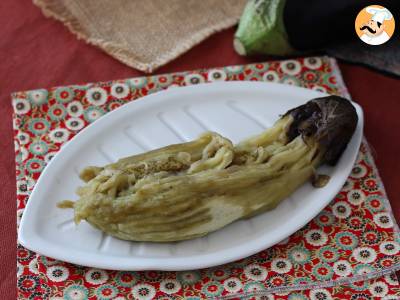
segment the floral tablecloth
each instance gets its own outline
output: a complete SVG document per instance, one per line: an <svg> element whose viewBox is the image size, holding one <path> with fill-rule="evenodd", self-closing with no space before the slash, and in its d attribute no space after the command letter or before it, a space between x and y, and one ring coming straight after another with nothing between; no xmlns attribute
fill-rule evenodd
<svg viewBox="0 0 400 300"><path fill-rule="evenodd" d="M226 299L314 299L318 300L339 299L400 299L400 285L394 272L400 269L400 246L399 231L366 141L363 140L356 163L344 187L324 210L308 224L293 235L276 245L247 258L221 266L207 269L179 272L146 271L135 272L108 271L70 264L37 254L19 245L17 249L18 293L20 299L201 299L209 298ZM18 223L35 183L48 162L67 141L73 138L76 133L108 112L128 102L157 91L168 88L221 80L249 80L275 82L300 86L320 91L349 97L334 59L327 57L310 57L301 59L271 62L136 78L99 83L51 88L16 93L12 95L16 161Z"/></svg>

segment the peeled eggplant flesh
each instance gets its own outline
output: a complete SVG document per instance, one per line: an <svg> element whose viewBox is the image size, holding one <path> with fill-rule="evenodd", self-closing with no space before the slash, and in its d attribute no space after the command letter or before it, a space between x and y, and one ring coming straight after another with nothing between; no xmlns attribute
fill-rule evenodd
<svg viewBox="0 0 400 300"><path fill-rule="evenodd" d="M358 120L356 111L349 101L336 95L311 100L305 104L288 111L270 128L258 135L247 139L234 146L230 140L216 133L208 132L191 142L172 145L145 153L121 159L114 163L101 167L86 167L79 176L87 183L76 191L79 197L76 202L64 201L58 204L63 208L74 208L75 223L85 220L93 226L111 235L124 240L162 242L185 240L202 236L219 229L237 220L250 217L275 208L279 203L307 181L316 178L316 169L323 163L334 165L340 157L352 136ZM324 176L321 185L326 184L328 180Z"/></svg>

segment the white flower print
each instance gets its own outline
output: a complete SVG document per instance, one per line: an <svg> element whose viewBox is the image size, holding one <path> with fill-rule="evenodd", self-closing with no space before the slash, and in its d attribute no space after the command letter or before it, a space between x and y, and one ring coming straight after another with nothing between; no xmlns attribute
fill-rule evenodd
<svg viewBox="0 0 400 300"><path fill-rule="evenodd" d="M47 100L48 94L47 90L43 89L39 89L37 90L29 91L28 93L28 97L34 105L39 105L44 104Z"/></svg>
<svg viewBox="0 0 400 300"><path fill-rule="evenodd" d="M396 255L400 250L400 245L396 242L392 241L389 241L381 243L379 248L381 253L388 255Z"/></svg>
<svg viewBox="0 0 400 300"><path fill-rule="evenodd" d="M83 105L78 101L73 101L68 104L67 109L68 114L73 117L79 117L83 112Z"/></svg>
<svg viewBox="0 0 400 300"><path fill-rule="evenodd" d="M115 97L116 98L121 99L127 97L129 94L130 90L128 85L124 83L116 83L111 86L111 95Z"/></svg>
<svg viewBox="0 0 400 300"><path fill-rule="evenodd" d="M392 285L398 285L399 283L397 279L397 277L396 273L390 273L392 274L388 274L384 276L385 281L389 284Z"/></svg>
<svg viewBox="0 0 400 300"><path fill-rule="evenodd" d="M24 99L13 99L12 102L13 107L16 114L21 115L25 114L29 112L31 108L31 106L28 100Z"/></svg>
<svg viewBox="0 0 400 300"><path fill-rule="evenodd" d="M361 164L356 164L353 168L351 174L349 175L353 178L362 178L366 176L368 172L368 168ZM363 159L363 156L361 156L361 159ZM356 158L359 159L360 159L360 157Z"/></svg>
<svg viewBox="0 0 400 300"><path fill-rule="evenodd" d="M32 259L29 263L29 268L30 272L34 273L35 274L39 274L37 260L37 258Z"/></svg>
<svg viewBox="0 0 400 300"><path fill-rule="evenodd" d="M332 296L331 295L328 290L324 289L315 289L310 291L310 299L313 300L333 300Z"/></svg>
<svg viewBox="0 0 400 300"><path fill-rule="evenodd" d="M185 76L184 81L186 85L191 85L196 84L203 83L205 80L203 76L199 74L189 74Z"/></svg>
<svg viewBox="0 0 400 300"><path fill-rule="evenodd" d="M313 246L322 246L326 244L328 240L328 239L327 235L321 230L315 229L307 232L305 236L308 243Z"/></svg>
<svg viewBox="0 0 400 300"><path fill-rule="evenodd" d="M47 268L46 274L49 279L54 282L61 282L67 280L67 279L69 276L69 272L68 268L65 267L60 265L54 265Z"/></svg>
<svg viewBox="0 0 400 300"><path fill-rule="evenodd" d="M25 145L25 144L29 143L30 139L30 138L29 134L19 131L17 135L17 138L20 145Z"/></svg>
<svg viewBox="0 0 400 300"><path fill-rule="evenodd" d="M224 286L225 290L226 290L231 293L235 293L240 291L242 287L242 283L241 282L238 278L233 277L226 279L224 282Z"/></svg>
<svg viewBox="0 0 400 300"><path fill-rule="evenodd" d="M90 283L93 284L101 284L105 283L108 279L109 277L106 271L98 269L89 269L85 274L85 280Z"/></svg>
<svg viewBox="0 0 400 300"><path fill-rule="evenodd" d="M374 249L369 247L360 247L353 250L353 258L354 256L355 260L361 263L370 263L376 260L377 255Z"/></svg>
<svg viewBox="0 0 400 300"><path fill-rule="evenodd" d="M373 297L382 297L386 296L389 290L387 285L383 282L381 280L370 285L369 290Z"/></svg>
<svg viewBox="0 0 400 300"><path fill-rule="evenodd" d="M167 294L172 294L176 293L181 289L181 285L179 282L179 281L172 279L169 279L161 281L160 286L160 290Z"/></svg>
<svg viewBox="0 0 400 300"><path fill-rule="evenodd" d="M255 264L250 264L245 267L244 272L247 278L257 281L260 281L265 280L265 279L267 275L267 270L263 267L259 265Z"/></svg>
<svg viewBox="0 0 400 300"><path fill-rule="evenodd" d="M92 104L98 106L105 104L107 100L107 91L104 89L100 87L92 87L87 90L86 95L87 100Z"/></svg>
<svg viewBox="0 0 400 300"><path fill-rule="evenodd" d="M271 269L275 272L281 274L287 273L292 269L292 265L290 261L287 259L281 258L277 258L273 260L271 264Z"/></svg>
<svg viewBox="0 0 400 300"><path fill-rule="evenodd" d="M225 81L227 77L226 73L222 70L218 69L214 69L209 71L207 77L209 81Z"/></svg>
<svg viewBox="0 0 400 300"><path fill-rule="evenodd" d="M283 72L290 75L295 75L299 74L301 70L301 66L299 62L295 60L287 60L280 63L280 66Z"/></svg>
<svg viewBox="0 0 400 300"><path fill-rule="evenodd" d="M279 80L279 76L277 72L275 71L270 70L270 71L265 72L262 77L264 81L271 82L278 82Z"/></svg>
<svg viewBox="0 0 400 300"><path fill-rule="evenodd" d="M49 134L49 136L50 140L56 143L62 143L67 141L70 133L67 129L63 128L55 128L57 129L53 129Z"/></svg>
<svg viewBox="0 0 400 300"><path fill-rule="evenodd" d="M352 268L350 263L348 261L344 260L339 260L334 263L333 267L335 274L339 275L337 276L345 277L349 276L352 272Z"/></svg>
<svg viewBox="0 0 400 300"><path fill-rule="evenodd" d="M346 218L350 216L351 212L351 208L349 204L347 202L343 201L338 201L340 202L337 202L333 205L332 210L333 214L338 218Z"/></svg>
<svg viewBox="0 0 400 300"><path fill-rule="evenodd" d="M156 295L156 291L155 289L152 285L148 284L136 284L132 289L132 294L134 298L134 299L143 300L147 300L154 299L152 298Z"/></svg>
<svg viewBox="0 0 400 300"><path fill-rule="evenodd" d="M65 123L66 127L71 130L73 131L77 131L83 128L84 126L84 121L82 119L78 118L69 118Z"/></svg>
<svg viewBox="0 0 400 300"><path fill-rule="evenodd" d="M351 191L348 194L348 201L352 204L357 206L358 205L362 204L365 200L365 195L363 191L361 190L356 189Z"/></svg>
<svg viewBox="0 0 400 300"><path fill-rule="evenodd" d="M380 227L383 228L389 228L393 227L393 222L389 214L385 212L383 212L375 214L373 218L375 223Z"/></svg>
<svg viewBox="0 0 400 300"><path fill-rule="evenodd" d="M304 59L304 64L307 68L315 70L316 69L320 68L322 65L322 60L320 58L316 57L309 57Z"/></svg>
<svg viewBox="0 0 400 300"><path fill-rule="evenodd" d="M18 180L16 184L17 186L17 190L19 195L27 195L28 193L28 185L27 181L23 180Z"/></svg>

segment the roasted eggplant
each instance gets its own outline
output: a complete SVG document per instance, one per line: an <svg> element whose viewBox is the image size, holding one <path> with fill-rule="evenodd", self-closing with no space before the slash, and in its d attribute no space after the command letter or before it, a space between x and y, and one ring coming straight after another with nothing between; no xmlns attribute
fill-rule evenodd
<svg viewBox="0 0 400 300"><path fill-rule="evenodd" d="M215 133L208 132L191 142L173 145L122 159L114 163L101 167L86 167L79 176L87 183L77 191L79 198L76 202L66 201L59 203L60 207L74 209L76 223L85 220L95 227L111 235L124 240L162 242L185 240L202 236L219 229L236 220L250 217L268 210L274 209L279 203L307 181L314 179L315 186L322 186L328 182L327 176L315 176L318 166L325 163L334 165L345 149L355 130L358 120L356 110L349 101L336 95L311 100L305 104L288 111L272 127L257 135L234 145L227 139Z"/></svg>

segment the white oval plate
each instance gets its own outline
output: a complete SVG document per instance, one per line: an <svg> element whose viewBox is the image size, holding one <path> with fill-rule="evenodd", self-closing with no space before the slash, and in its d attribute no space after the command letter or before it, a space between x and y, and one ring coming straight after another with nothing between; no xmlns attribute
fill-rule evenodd
<svg viewBox="0 0 400 300"><path fill-rule="evenodd" d="M351 170L357 155L362 136L363 116L361 107L354 103L359 119L357 129L350 143L335 168L322 166L320 171L331 176L329 184L325 188L315 189L308 182L275 209L247 220L238 221L202 238L176 243L151 243L122 241L102 233L83 221L77 227L73 222L73 210L58 209L55 204L60 200L77 198L74 192L82 183L78 177L78 171L89 165L103 165L124 157L170 144L194 139L207 130L215 131L236 142L262 131L273 124L281 114L316 97L327 96L319 92L287 85L255 82L222 82L170 89L153 94L127 104L103 117L85 129L63 147L43 171L30 197L19 227L19 240L22 245L40 254L77 264L107 269L126 270L185 270L214 266L246 257L276 244L302 227L314 217L332 200L343 185Z"/></svg>

